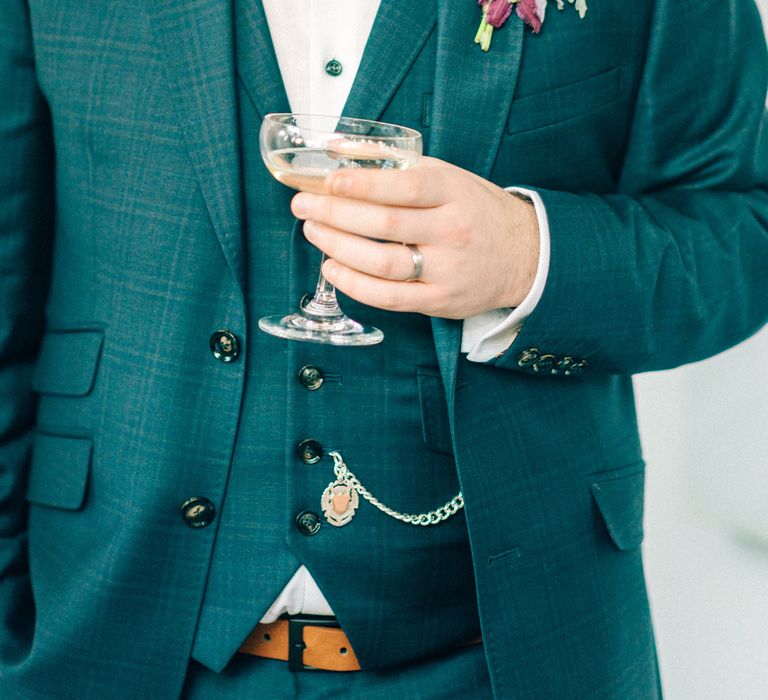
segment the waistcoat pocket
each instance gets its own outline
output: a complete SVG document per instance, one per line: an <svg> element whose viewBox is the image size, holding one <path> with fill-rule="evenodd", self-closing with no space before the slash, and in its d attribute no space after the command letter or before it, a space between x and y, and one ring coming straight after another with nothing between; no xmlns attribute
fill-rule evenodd
<svg viewBox="0 0 768 700"><path fill-rule="evenodd" d="M423 439L428 449L441 454L452 455L453 453L449 419L444 385L438 368L427 367L416 367L422 425Z"/></svg>

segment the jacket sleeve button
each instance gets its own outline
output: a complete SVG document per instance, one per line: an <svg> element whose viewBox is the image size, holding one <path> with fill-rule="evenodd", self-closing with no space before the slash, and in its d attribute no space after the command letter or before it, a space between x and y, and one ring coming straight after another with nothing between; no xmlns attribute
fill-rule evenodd
<svg viewBox="0 0 768 700"><path fill-rule="evenodd" d="M550 354L541 355L531 366L534 372L542 374L550 373L555 364L556 359L554 355Z"/></svg>
<svg viewBox="0 0 768 700"><path fill-rule="evenodd" d="M518 367L524 368L532 366L540 357L540 351L536 348L530 348L523 351L518 355Z"/></svg>
<svg viewBox="0 0 768 700"><path fill-rule="evenodd" d="M566 375L577 375L582 373L587 365L587 360L582 359L577 362L572 363L568 369L565 372Z"/></svg>

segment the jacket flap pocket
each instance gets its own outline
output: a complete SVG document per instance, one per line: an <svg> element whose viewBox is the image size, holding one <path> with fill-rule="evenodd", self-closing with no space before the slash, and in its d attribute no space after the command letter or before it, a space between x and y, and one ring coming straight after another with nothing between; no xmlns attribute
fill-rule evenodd
<svg viewBox="0 0 768 700"><path fill-rule="evenodd" d="M36 504L74 510L81 508L84 501L91 461L92 441L86 438L76 438L38 433L34 442L27 495L27 500Z"/></svg>
<svg viewBox="0 0 768 700"><path fill-rule="evenodd" d="M440 454L453 455L452 443L445 390L441 375L437 368L417 367L417 377L422 423L423 439L428 448Z"/></svg>
<svg viewBox="0 0 768 700"><path fill-rule="evenodd" d="M91 392L103 342L103 332L99 330L75 330L73 331L50 331L45 335L34 373L32 385L34 390L41 393L65 396L84 396Z"/></svg>
<svg viewBox="0 0 768 700"><path fill-rule="evenodd" d="M590 112L614 101L618 97L621 83L621 68L617 67L575 83L533 94L519 97L512 102L507 124L507 133L514 134L556 124Z"/></svg>
<svg viewBox="0 0 768 700"><path fill-rule="evenodd" d="M604 476L591 484L591 491L604 520L612 540L620 550L629 551L639 546L643 539L644 477L643 465L639 464Z"/></svg>

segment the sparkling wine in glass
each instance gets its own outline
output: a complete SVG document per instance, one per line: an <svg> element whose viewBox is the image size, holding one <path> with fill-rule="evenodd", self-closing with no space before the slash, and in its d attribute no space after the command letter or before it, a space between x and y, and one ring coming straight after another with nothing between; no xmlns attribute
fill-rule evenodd
<svg viewBox="0 0 768 700"><path fill-rule="evenodd" d="M273 177L283 184L294 189L314 193L324 193L323 181L330 173L343 168L403 169L414 166L423 151L420 132L405 127L367 120L344 117L282 113L266 115L260 129L260 149L263 160ZM337 301L335 289L322 275L323 255L319 277L314 296L301 302L298 311L287 315L268 316L260 319L259 326L263 331L282 338L339 345L359 346L376 344L383 340L384 334L379 329L361 324L345 315Z"/></svg>

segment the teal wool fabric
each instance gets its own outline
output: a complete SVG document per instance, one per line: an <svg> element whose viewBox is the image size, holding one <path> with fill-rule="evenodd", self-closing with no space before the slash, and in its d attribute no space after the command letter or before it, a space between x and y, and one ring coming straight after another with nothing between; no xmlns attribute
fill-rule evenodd
<svg viewBox="0 0 768 700"><path fill-rule="evenodd" d="M264 333L252 333L241 422L191 657L219 672L301 563L308 568L341 623L365 669L379 669L453 649L480 635L469 544L463 512L437 527L410 527L363 503L349 525L339 529L327 525L313 538L300 534L292 523L292 516L305 510L319 512L320 495L333 479L332 460L327 456L314 464L304 464L296 455L296 444L307 438L317 439L327 450L339 449L355 474L381 499L406 513L426 512L450 499L460 490L452 456L447 406L428 317L416 314L393 315L344 301L353 316L391 330L384 343L364 350L286 341ZM316 279L320 253L305 240L290 212L291 191L278 184L265 168L259 150L260 110L285 109L285 98L269 46L269 36L260 1L247 0L235 2L237 95L244 193L244 236L248 281L246 287L249 328L256 328L260 315L291 308ZM433 92L434 37L423 48L381 118L421 126L423 95ZM298 368L320 366L326 378L320 390L308 391L296 380ZM261 85L275 86L264 98L259 95Z"/></svg>
<svg viewBox="0 0 768 700"><path fill-rule="evenodd" d="M406 123L424 131L430 153L503 185L525 185L541 192L551 227L551 266L543 298L508 351L485 365L459 355L461 323L391 314L349 305L360 318L375 319L394 344L336 353L350 381L284 402L301 361L335 362L327 350L261 338L253 319L288 309L310 282L317 260L286 211L289 193L263 175L264 191L243 186L244 173L255 172L240 109L247 91L253 120L286 104L269 37L257 6L217 0L4 0L0 5L0 696L5 699L178 698L190 679L204 690L223 662L230 687L252 692L249 658L227 661L235 637L263 612L297 562L311 564L317 552L291 529L296 508L330 472L327 456L315 472L299 472L291 455L299 428L367 464L386 448L357 431L343 435L370 403L384 416L386 403L361 382L366 373L386 379L406 400L391 403L392 444L399 455L413 442L466 498L464 544L471 556L473 597L456 615L477 615L489 679L496 699L656 698L661 695L641 558L644 466L634 411L631 374L683 364L717 353L755 332L768 320L768 63L758 12L752 0L592 2L586 18L550 7L541 34L534 35L512 16L485 53L471 42L480 15L472 0L383 0L345 114ZM421 646L375 649L389 609L408 608L410 580L376 599L377 565L370 564L371 605L361 584L343 601L331 574L320 572L370 667L385 673L422 666ZM205 637L232 562L238 536L246 553L272 541L282 543L261 569L252 591L231 591L250 608L227 609L227 629ZM210 526L192 529L182 519L180 505L191 496L205 496L218 511ZM208 338L223 327L240 339L241 356L226 365L211 356ZM255 21L248 60L240 60L234 23L240 8ZM262 485L286 495L248 514L241 490ZM254 287L262 253L278 259L263 295ZM454 571L441 562L431 567L437 592ZM582 364L579 375L551 371L566 356ZM387 489L405 486L406 470L386 476ZM337 414L316 422L310 400ZM419 640L427 616L401 634ZM413 345L420 372L398 352Z"/></svg>

